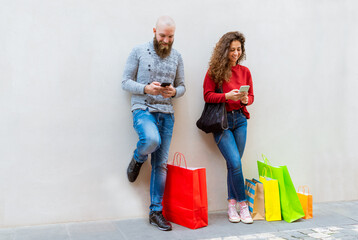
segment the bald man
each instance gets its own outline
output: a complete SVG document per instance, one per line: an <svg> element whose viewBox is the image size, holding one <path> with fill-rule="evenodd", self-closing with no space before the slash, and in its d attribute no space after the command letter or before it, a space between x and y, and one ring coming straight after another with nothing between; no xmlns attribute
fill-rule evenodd
<svg viewBox="0 0 358 240"><path fill-rule="evenodd" d="M148 159L148 155L151 154L151 166L152 164L150 187L150 198L151 200L149 218L149 222L160 230L167 231L172 229L171 224L162 216L162 202L166 179L167 170L166 166L174 123L173 99L183 96L185 92L183 61L181 56L172 46L174 41L175 23L169 16L161 16L153 29L154 36L153 40L144 44L138 46L133 49L128 58L123 75L122 88L132 94L131 99L131 109L133 117L133 125L139 137L138 141L131 160L127 169L127 175L130 182L134 182L139 174L142 164Z"/></svg>

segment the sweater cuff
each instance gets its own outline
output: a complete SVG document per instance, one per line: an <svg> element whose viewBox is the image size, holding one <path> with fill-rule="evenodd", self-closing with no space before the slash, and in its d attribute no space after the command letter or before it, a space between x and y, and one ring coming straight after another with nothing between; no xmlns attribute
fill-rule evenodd
<svg viewBox="0 0 358 240"><path fill-rule="evenodd" d="M149 82L147 85L144 85L143 90L143 94L146 95L145 90L145 88L148 84L149 86Z"/></svg>

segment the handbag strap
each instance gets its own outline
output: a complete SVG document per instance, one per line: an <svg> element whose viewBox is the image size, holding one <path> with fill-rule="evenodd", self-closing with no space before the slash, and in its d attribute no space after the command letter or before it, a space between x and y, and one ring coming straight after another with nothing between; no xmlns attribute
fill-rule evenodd
<svg viewBox="0 0 358 240"><path fill-rule="evenodd" d="M229 128L227 119L226 104L224 103L219 103L222 104L223 118L221 122L221 128L224 130L230 129ZM216 86L215 92L218 93L223 93L223 89L221 84L220 86Z"/></svg>
<svg viewBox="0 0 358 240"><path fill-rule="evenodd" d="M178 152L175 152L173 159L172 165L181 166L181 160L182 162L182 159L185 164L185 168L187 168L187 165L185 157L182 153Z"/></svg>
<svg viewBox="0 0 358 240"><path fill-rule="evenodd" d="M221 86L216 85L215 89L215 93L223 93L223 89L221 84Z"/></svg>

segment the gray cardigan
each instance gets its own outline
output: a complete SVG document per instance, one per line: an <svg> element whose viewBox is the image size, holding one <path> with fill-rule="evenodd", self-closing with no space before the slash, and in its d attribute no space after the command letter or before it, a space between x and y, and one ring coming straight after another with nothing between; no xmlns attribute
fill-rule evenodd
<svg viewBox="0 0 358 240"><path fill-rule="evenodd" d="M122 89L132 93L131 102L131 110L141 109L145 110L147 108L151 112L174 113L172 102L172 98L164 98L160 95L156 95L144 94L144 87L152 82L156 81L161 83L164 82L170 82L176 89L176 95L173 97L179 97L183 96L185 91L184 78L184 70L182 56L174 49L172 49L170 55L162 60L156 53L153 46L153 41L149 42L135 47L130 54L125 65L122 82Z"/></svg>

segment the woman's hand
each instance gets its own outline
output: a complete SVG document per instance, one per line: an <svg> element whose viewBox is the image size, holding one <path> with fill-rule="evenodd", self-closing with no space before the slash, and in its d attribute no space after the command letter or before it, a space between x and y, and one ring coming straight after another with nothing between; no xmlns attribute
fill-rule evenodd
<svg viewBox="0 0 358 240"><path fill-rule="evenodd" d="M240 99L241 103L246 104L248 104L248 97L247 92L245 96L244 96Z"/></svg>
<svg viewBox="0 0 358 240"><path fill-rule="evenodd" d="M246 95L247 98L248 93L246 92L241 92L237 89L232 89L234 90L229 91L231 92L225 93L225 97L227 100L231 100L236 101L243 99Z"/></svg>

